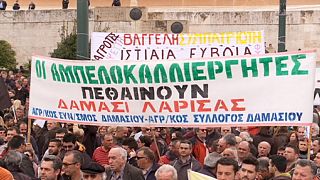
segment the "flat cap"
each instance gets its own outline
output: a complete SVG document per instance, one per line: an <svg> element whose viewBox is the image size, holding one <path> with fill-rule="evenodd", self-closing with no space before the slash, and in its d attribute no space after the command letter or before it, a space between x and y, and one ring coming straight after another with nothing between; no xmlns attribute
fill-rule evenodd
<svg viewBox="0 0 320 180"><path fill-rule="evenodd" d="M82 166L81 167L81 171L85 173L92 174L97 174L105 172L105 168L99 164L95 162L92 162L85 164Z"/></svg>

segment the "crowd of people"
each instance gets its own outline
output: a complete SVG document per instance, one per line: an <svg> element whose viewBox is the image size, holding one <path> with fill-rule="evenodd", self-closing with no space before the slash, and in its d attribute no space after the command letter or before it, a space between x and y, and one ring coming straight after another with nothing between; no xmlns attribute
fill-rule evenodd
<svg viewBox="0 0 320 180"><path fill-rule="evenodd" d="M6 10L7 6L7 2L4 0L0 0L0 10ZM20 5L18 0L16 0L12 7L12 10L20 10ZM32 1L31 1L28 6L29 11L30 10L34 10L36 6L34 2Z"/></svg>
<svg viewBox="0 0 320 180"><path fill-rule="evenodd" d="M83 179L110 180L188 180L188 169L221 180L231 180L235 179L248 180L284 180L288 179L299 180L309 180L318 179L320 164L320 145L318 120L319 116L317 112L314 113L314 122L310 130L310 138L308 136L306 127L240 127L194 128L128 127L98 126L81 125L58 122L33 120L32 127L28 127L28 120L30 79L21 72L15 73L11 71L1 71L1 78L5 83L12 103L11 107L0 111L0 180L13 179L29 179L62 180L66 179L77 180ZM28 128L31 128L31 136L28 138ZM308 152L308 144L311 144L311 148Z"/></svg>
<svg viewBox="0 0 320 180"><path fill-rule="evenodd" d="M7 4L6 0L0 0L0 10L6 10L8 4ZM68 9L69 7L69 5L70 1L68 0L62 0L62 9ZM13 4L12 9L13 10L20 10L20 5L18 0L15 0L17 1ZM111 5L114 6L121 6L121 1L119 0L113 0ZM31 1L28 7L29 10L34 10L36 7L35 3L32 1ZM90 0L88 0L88 6L90 6Z"/></svg>

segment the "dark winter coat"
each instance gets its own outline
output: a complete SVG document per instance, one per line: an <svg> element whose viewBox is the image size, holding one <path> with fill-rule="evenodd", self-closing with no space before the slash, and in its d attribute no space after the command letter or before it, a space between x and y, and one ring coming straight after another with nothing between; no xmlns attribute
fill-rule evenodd
<svg viewBox="0 0 320 180"><path fill-rule="evenodd" d="M188 179L187 170L190 169L193 171L199 172L200 171L202 167L200 163L193 157L191 157L190 160L185 163L184 163L179 159L177 159L171 162L170 165L172 165L177 171L178 175L178 179L185 180L187 180Z"/></svg>

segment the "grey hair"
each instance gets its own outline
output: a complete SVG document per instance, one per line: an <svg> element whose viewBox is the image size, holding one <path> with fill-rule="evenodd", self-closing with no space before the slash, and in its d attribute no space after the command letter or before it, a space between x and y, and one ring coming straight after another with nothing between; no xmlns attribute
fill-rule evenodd
<svg viewBox="0 0 320 180"><path fill-rule="evenodd" d="M317 167L315 163L310 160L305 159L301 159L297 161L296 166L298 165L302 167L304 167L309 166L311 169L311 171L314 177L317 173Z"/></svg>
<svg viewBox="0 0 320 180"><path fill-rule="evenodd" d="M165 164L160 167L158 169L155 173L156 180L157 179L158 179L160 175L160 173L167 172L172 172L173 176L172 175L172 180L178 180L178 177L176 169L172 166L168 164Z"/></svg>
<svg viewBox="0 0 320 180"><path fill-rule="evenodd" d="M127 159L127 152L124 148L120 147L115 147L111 149L115 149L118 150L122 158L126 161Z"/></svg>
<svg viewBox="0 0 320 180"><path fill-rule="evenodd" d="M52 155L48 155L44 156L41 162L42 163L44 161L51 161L53 163L52 166L54 170L57 170L62 168L62 161L58 156Z"/></svg>
<svg viewBox="0 0 320 180"><path fill-rule="evenodd" d="M205 157L204 161L204 165L206 165L206 166L214 168L215 167L218 160L223 157L222 155L215 152L211 152L213 153L210 153Z"/></svg>
<svg viewBox="0 0 320 180"><path fill-rule="evenodd" d="M233 134L226 134L223 138L227 144L231 146L235 146L237 144L235 135Z"/></svg>
<svg viewBox="0 0 320 180"><path fill-rule="evenodd" d="M239 137L243 136L243 140L250 142L253 142L253 139L248 132L244 131L245 132L240 132L239 136L241 136Z"/></svg>
<svg viewBox="0 0 320 180"><path fill-rule="evenodd" d="M10 150L5 157L4 160L10 171L19 170L22 162L23 156L22 154L16 151L12 150Z"/></svg>

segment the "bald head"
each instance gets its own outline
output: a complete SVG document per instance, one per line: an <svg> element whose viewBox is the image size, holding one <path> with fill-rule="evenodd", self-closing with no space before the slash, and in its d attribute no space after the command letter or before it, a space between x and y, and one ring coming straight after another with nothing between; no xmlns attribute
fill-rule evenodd
<svg viewBox="0 0 320 180"><path fill-rule="evenodd" d="M250 146L249 142L245 141L243 141L239 143L238 148L238 156L240 160L242 160L249 156L251 154L250 151Z"/></svg>
<svg viewBox="0 0 320 180"><path fill-rule="evenodd" d="M267 142L265 141L263 141L259 143L258 148L258 157L267 157L269 154L271 149L271 145Z"/></svg>

